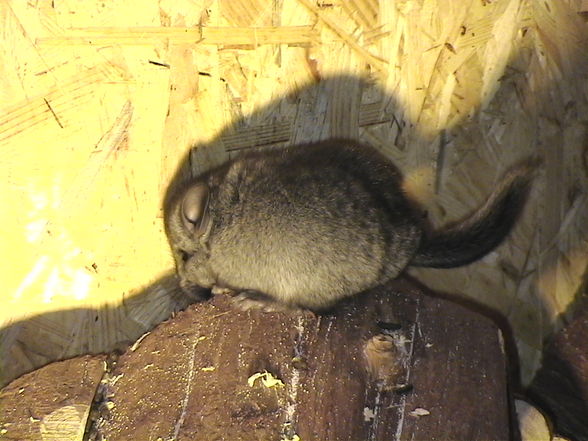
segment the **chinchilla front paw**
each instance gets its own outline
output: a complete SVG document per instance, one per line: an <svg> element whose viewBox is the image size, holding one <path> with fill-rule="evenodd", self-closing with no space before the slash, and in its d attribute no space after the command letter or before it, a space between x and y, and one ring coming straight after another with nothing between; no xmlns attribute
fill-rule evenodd
<svg viewBox="0 0 588 441"><path fill-rule="evenodd" d="M298 307L277 302L267 295L253 290L247 290L232 294L232 300L235 307L243 311L256 310L260 310L266 312L282 312L300 309Z"/></svg>

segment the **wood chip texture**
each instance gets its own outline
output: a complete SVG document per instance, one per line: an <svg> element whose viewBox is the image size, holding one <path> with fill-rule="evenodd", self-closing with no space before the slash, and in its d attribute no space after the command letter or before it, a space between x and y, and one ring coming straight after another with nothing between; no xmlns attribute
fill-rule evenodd
<svg viewBox="0 0 588 441"><path fill-rule="evenodd" d="M473 299L503 314L512 325L520 355L522 380L529 381L539 364L544 338L562 326L588 265L588 150L586 146L588 103L588 35L585 0L279 0L200 0L196 1L128 0L70 2L5 0L0 3L2 85L0 89L0 172L2 279L0 326L2 384L47 362L83 353L106 351L137 338L183 305L160 286L173 267L162 226L161 200L173 176L196 174L252 147L279 148L286 144L339 136L358 138L379 148L405 172L407 191L425 205L432 221L439 225L460 218L479 205L511 164L528 155L541 155L545 162L522 220L506 243L480 262L458 270L414 270L414 275L434 288Z"/></svg>

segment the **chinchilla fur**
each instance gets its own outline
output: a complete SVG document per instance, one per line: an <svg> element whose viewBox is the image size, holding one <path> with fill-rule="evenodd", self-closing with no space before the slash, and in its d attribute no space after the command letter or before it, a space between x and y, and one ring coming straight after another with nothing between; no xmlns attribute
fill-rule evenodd
<svg viewBox="0 0 588 441"><path fill-rule="evenodd" d="M464 265L482 257L498 245L509 232L519 216L525 203L536 161L528 160L512 168L483 205L463 221L437 231L428 231L419 209L405 196L401 184L401 174L392 163L372 147L343 139L293 146L279 150L247 153L184 184L172 192L164 207L166 230L175 259L182 289L189 292L199 287L225 289L249 298L260 297L284 305L320 310L331 306L341 299L368 289L394 278L408 265L446 268Z"/></svg>

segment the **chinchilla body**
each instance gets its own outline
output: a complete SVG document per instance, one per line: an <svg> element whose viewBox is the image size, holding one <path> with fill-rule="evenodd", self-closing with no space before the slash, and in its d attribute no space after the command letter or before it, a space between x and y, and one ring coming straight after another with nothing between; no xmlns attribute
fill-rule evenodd
<svg viewBox="0 0 588 441"><path fill-rule="evenodd" d="M394 278L408 265L451 267L466 264L481 257L499 244L509 231L521 210L528 188L531 165L524 165L511 172L480 209L466 220L444 230L426 233L420 214L402 192L400 173L391 162L373 148L350 140L336 139L317 143L293 146L285 149L245 154L187 183L174 192L166 203L165 218L166 229L183 289L221 287L237 292L257 292L283 304L318 310L330 307L340 299L368 289Z"/></svg>

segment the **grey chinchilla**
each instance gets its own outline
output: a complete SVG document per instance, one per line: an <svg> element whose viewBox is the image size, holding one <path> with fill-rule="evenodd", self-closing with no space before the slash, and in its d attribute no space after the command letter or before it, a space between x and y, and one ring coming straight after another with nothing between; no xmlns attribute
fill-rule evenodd
<svg viewBox="0 0 588 441"><path fill-rule="evenodd" d="M441 268L457 267L479 259L496 247L508 234L521 212L527 196L535 160L528 160L513 168L502 180L483 205L463 221L436 231L428 231L421 213L405 195L401 186L401 175L395 166L374 148L351 140L335 139L315 143L293 146L280 150L247 153L186 183L173 191L164 206L166 232L173 252L182 289L188 292L198 287L228 289L249 298L262 298L282 304L318 310L330 307L339 300L383 283L395 277L408 265Z"/></svg>

